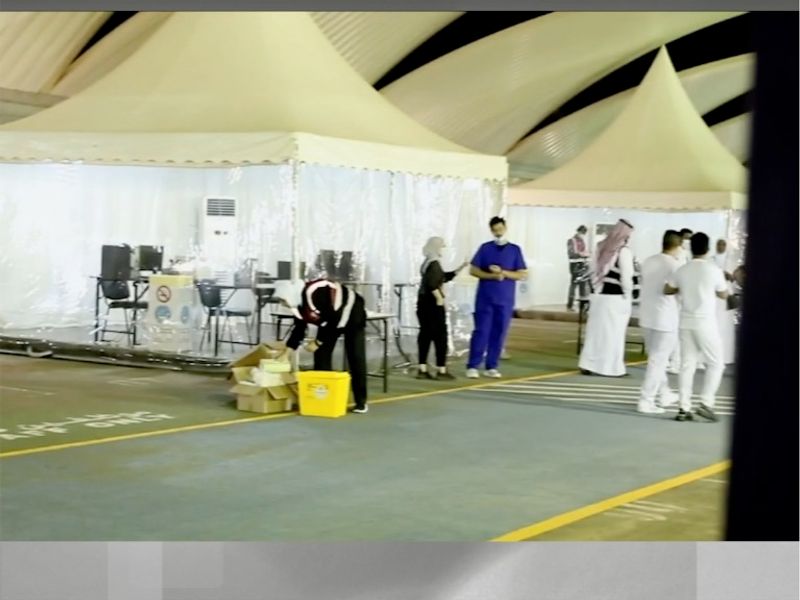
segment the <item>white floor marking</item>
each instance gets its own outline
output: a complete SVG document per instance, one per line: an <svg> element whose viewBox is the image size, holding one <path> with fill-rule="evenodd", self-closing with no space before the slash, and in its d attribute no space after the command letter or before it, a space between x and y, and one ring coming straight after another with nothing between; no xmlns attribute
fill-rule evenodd
<svg viewBox="0 0 800 600"><path fill-rule="evenodd" d="M0 389L23 392L41 395L50 396L55 395L55 392L50 392L37 390L33 390L25 388L21 388L9 386L0 386Z"/></svg>
<svg viewBox="0 0 800 600"><path fill-rule="evenodd" d="M467 393L479 393L494 392L500 394L509 394L538 397L544 399L550 399L563 402L573 402L593 404L613 404L636 405L639 401L635 399L619 399L612 397L575 397L573 393L567 392L562 393L558 392L524 390L479 388L462 390ZM734 414L731 406L719 403L715 410L716 415L731 416ZM677 412L677 405L667 408L667 412Z"/></svg>
<svg viewBox="0 0 800 600"><path fill-rule="evenodd" d="M565 393L572 394L591 393L592 396L599 397L609 397L613 398L620 397L639 397L639 392L638 388L630 388L625 391L597 390L589 388L565 387L554 387L534 385L497 384L499 385L483 388L485 390L494 390L501 391L516 390L556 395ZM717 396L716 399L721 404L727 403L732 404L733 397L727 396ZM699 399L700 395L694 394L693 399Z"/></svg>

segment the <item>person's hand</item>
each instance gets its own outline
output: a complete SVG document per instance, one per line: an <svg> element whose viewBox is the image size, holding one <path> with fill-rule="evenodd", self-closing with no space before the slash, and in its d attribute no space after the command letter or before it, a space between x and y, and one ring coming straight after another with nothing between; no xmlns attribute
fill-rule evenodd
<svg viewBox="0 0 800 600"><path fill-rule="evenodd" d="M503 281L505 278L505 274L501 269L499 272L495 272L494 275L494 279L499 281Z"/></svg>
<svg viewBox="0 0 800 600"><path fill-rule="evenodd" d="M278 356L274 357L278 360L285 360L290 362L294 356L294 348L284 348Z"/></svg>
<svg viewBox="0 0 800 600"><path fill-rule="evenodd" d="M462 270L470 265L470 262L468 261L464 261L457 269L457 271L461 271Z"/></svg>
<svg viewBox="0 0 800 600"><path fill-rule="evenodd" d="M317 351L318 350L320 346L315 339L311 341L305 347L305 349L309 352L313 353Z"/></svg>
<svg viewBox="0 0 800 600"><path fill-rule="evenodd" d="M502 269L500 266L496 265L490 265L489 270L489 272L494 273L502 273Z"/></svg>
<svg viewBox="0 0 800 600"><path fill-rule="evenodd" d="M436 301L436 305L440 307L442 307L445 305L445 301L444 298L437 298Z"/></svg>

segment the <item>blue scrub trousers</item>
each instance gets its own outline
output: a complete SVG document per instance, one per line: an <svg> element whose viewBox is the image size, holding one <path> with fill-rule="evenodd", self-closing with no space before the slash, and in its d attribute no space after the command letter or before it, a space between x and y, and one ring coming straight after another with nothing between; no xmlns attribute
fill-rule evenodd
<svg viewBox="0 0 800 600"><path fill-rule="evenodd" d="M485 368L488 370L497 368L513 313L513 305L499 304L484 300L478 300L475 307L474 318L474 330L471 338L469 358L467 366L468 369L478 369L485 356Z"/></svg>

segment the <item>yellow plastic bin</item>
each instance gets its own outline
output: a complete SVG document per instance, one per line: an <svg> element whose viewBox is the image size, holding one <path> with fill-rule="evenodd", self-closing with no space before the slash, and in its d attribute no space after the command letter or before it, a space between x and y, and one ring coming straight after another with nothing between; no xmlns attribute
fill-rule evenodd
<svg viewBox="0 0 800 600"><path fill-rule="evenodd" d="M313 371L303 371L298 373L299 403L301 415L333 418L337 418L346 415L350 389L350 374L345 372Z"/></svg>

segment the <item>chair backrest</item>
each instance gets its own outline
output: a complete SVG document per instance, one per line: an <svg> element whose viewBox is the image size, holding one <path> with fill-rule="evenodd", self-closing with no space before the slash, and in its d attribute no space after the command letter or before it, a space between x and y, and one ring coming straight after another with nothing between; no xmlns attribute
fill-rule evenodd
<svg viewBox="0 0 800 600"><path fill-rule="evenodd" d="M130 294L128 283L127 281L109 280L105 280L100 283L104 297L109 300L116 301L125 300L129 298Z"/></svg>
<svg viewBox="0 0 800 600"><path fill-rule="evenodd" d="M219 308L222 304L221 291L214 280L200 280L197 284L197 288L199 293L201 304L207 308Z"/></svg>

